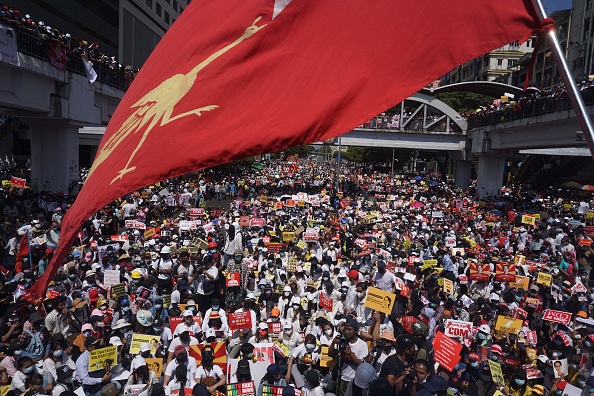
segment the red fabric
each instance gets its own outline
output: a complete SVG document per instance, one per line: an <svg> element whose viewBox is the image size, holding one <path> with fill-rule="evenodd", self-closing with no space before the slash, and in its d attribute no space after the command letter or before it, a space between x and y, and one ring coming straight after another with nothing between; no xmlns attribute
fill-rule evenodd
<svg viewBox="0 0 594 396"><path fill-rule="evenodd" d="M28 231L21 239L19 243L18 251L15 262L20 263L18 262L22 262L23 257L27 257L28 256L30 251L29 246ZM22 272L22 270L20 271L16 271L18 272Z"/></svg>
<svg viewBox="0 0 594 396"><path fill-rule="evenodd" d="M353 0L346 5L334 2L311 0L292 1L272 20L274 0L231 0L224 2L197 0L191 3L154 50L111 118L90 175L76 201L63 220L60 244L48 269L34 287L35 292L41 293L63 259L76 232L84 220L115 198L152 183L203 168L258 154L325 140L350 130L394 105L455 67L502 45L524 38L540 25L530 0L511 0L503 2L460 0L433 2L378 0ZM180 115L206 106L200 115ZM247 28L256 33L240 41ZM117 180L120 169L133 170Z"/></svg>

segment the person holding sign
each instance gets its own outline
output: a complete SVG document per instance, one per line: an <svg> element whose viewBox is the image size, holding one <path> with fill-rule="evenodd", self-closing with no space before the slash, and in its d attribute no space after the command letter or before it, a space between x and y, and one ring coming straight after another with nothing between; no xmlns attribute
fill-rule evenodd
<svg viewBox="0 0 594 396"><path fill-rule="evenodd" d="M96 395L100 394L102 386L111 381L112 375L110 371L106 370L105 374L100 378L94 378L89 375L90 352L94 350L100 344L100 340L90 335L85 341L84 345L86 349L79 357L76 361L76 374L86 394Z"/></svg>

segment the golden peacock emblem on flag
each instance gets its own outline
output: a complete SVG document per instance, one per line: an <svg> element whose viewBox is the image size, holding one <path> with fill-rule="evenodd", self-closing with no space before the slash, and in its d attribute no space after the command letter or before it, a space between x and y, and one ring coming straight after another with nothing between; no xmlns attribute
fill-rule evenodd
<svg viewBox="0 0 594 396"><path fill-rule="evenodd" d="M206 105L193 110L174 115L175 106L182 100L195 84L198 74L215 60L242 42L255 34L267 25L256 26L262 17L258 17L245 31L239 38L211 55L186 74L177 74L170 77L146 94L129 108L135 110L111 137L106 142L101 148L89 172L88 177L111 155L124 140L139 132L146 126L138 143L129 156L126 164L111 181L110 184L122 179L125 175L135 170L137 166L131 166L133 160L138 151L142 147L150 132L157 126L163 126L180 119L191 115L202 116L203 113L212 111L220 107L215 104Z"/></svg>

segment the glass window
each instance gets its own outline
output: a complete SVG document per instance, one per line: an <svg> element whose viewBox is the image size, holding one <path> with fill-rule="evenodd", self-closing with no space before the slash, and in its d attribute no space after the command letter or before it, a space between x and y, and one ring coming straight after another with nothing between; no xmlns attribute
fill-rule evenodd
<svg viewBox="0 0 594 396"><path fill-rule="evenodd" d="M160 4L158 3L156 3L155 11L160 18L162 12L162 8Z"/></svg>
<svg viewBox="0 0 594 396"><path fill-rule="evenodd" d="M153 1L151 0L146 0L146 4L149 8L153 9L152 8Z"/></svg>
<svg viewBox="0 0 594 396"><path fill-rule="evenodd" d="M178 11L178 4L177 0L173 0L172 3L172 7L174 11Z"/></svg>
<svg viewBox="0 0 594 396"><path fill-rule="evenodd" d="M164 20L168 25L170 22L170 17L169 13L165 11L164 14Z"/></svg>
<svg viewBox="0 0 594 396"><path fill-rule="evenodd" d="M503 64L503 59L497 59L497 64L498 66L502 66Z"/></svg>

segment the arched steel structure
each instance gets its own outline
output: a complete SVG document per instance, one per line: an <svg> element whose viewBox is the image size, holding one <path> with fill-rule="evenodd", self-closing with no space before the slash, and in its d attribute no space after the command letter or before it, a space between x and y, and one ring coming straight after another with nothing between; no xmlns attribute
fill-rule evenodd
<svg viewBox="0 0 594 396"><path fill-rule="evenodd" d="M403 102L384 113L367 122L357 129L376 129L388 131L405 131L422 132L445 133L461 133L465 134L468 128L466 120L452 108L443 102L429 95L419 92L409 97Z"/></svg>
<svg viewBox="0 0 594 396"><path fill-rule="evenodd" d="M424 88L421 92L431 95L449 92L468 92L481 94L493 97L494 98L499 98L507 93L507 94L520 95L523 93L523 89L510 85L498 82L480 81L472 81L468 82L464 82L446 85L434 89Z"/></svg>

